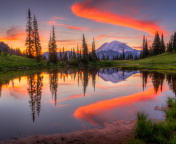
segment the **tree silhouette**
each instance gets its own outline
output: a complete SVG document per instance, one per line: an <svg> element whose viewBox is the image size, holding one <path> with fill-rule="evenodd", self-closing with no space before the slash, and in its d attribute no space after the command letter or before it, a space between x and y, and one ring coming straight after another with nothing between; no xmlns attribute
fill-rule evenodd
<svg viewBox="0 0 176 144"><path fill-rule="evenodd" d="M50 38L48 47L49 51L49 61L53 63L57 63L57 47L56 42L55 38L56 40L55 34L55 30L53 25L52 32L50 35Z"/></svg>
<svg viewBox="0 0 176 144"><path fill-rule="evenodd" d="M87 65L89 60L88 53L88 49L87 45L84 34L83 35L82 43L83 55L83 59L82 60L85 65Z"/></svg>
<svg viewBox="0 0 176 144"><path fill-rule="evenodd" d="M49 75L50 89L52 95L52 99L54 97L55 106L57 103L57 95L58 81L58 75L57 70L54 70L50 72Z"/></svg>
<svg viewBox="0 0 176 144"><path fill-rule="evenodd" d="M27 82L28 86L27 90L29 95L29 104L31 108L33 122L35 121L36 111L37 111L38 116L39 116L41 109L41 100L42 94L43 80L43 76L42 76L39 74L35 75L32 75L27 77Z"/></svg>
<svg viewBox="0 0 176 144"><path fill-rule="evenodd" d="M89 81L88 74L88 70L89 69L85 68L83 70L83 75L82 82L84 95L85 97L87 87L88 85L88 79Z"/></svg>
<svg viewBox="0 0 176 144"><path fill-rule="evenodd" d="M27 23L26 27L26 31L27 35L25 44L26 46L26 53L29 58L34 58L34 47L33 34L32 23L31 12L29 8L28 10Z"/></svg>
<svg viewBox="0 0 176 144"><path fill-rule="evenodd" d="M29 96L29 104L31 108L32 116L33 123L35 120L35 113L36 113L35 109L35 105L36 101L35 100L36 86L35 75L30 75L32 76L28 76L27 79L28 88L27 89Z"/></svg>
<svg viewBox="0 0 176 144"><path fill-rule="evenodd" d="M42 48L40 43L40 39L38 29L38 24L35 16L34 14L33 27L33 31L34 45L36 60L39 62L41 60L42 54Z"/></svg>

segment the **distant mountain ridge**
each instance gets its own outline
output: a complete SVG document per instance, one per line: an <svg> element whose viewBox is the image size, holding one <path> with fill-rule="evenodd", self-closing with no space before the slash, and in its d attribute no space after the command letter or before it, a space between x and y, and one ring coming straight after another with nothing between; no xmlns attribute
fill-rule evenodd
<svg viewBox="0 0 176 144"><path fill-rule="evenodd" d="M137 50L130 47L124 43L122 42L117 41L113 41L109 43L105 43L100 47L96 50L97 55L99 54L100 59L102 59L103 55L104 55L106 59L109 55L109 59L112 60L114 55L114 58L117 54L119 56L123 53L123 49L124 49L125 57L127 57L130 53L133 57L137 56L138 58L140 54L140 50Z"/></svg>
<svg viewBox="0 0 176 144"><path fill-rule="evenodd" d="M99 54L99 58L102 59L103 55L104 55L106 59L109 55L109 59L112 60L114 55L115 58L118 55L119 58L120 56L123 52L123 48L124 50L126 59L127 57L127 56L131 54L133 57L134 58L135 56L139 57L141 51L139 50L134 49L125 44L125 43L117 41L113 41L109 43L105 43L100 47L96 50L97 57ZM47 60L49 55L49 54L50 53L47 52L43 53L43 56L46 56ZM67 51L67 56L71 55L71 51ZM60 57L60 52L59 53L58 51L57 56ZM76 54L77 56L77 53Z"/></svg>

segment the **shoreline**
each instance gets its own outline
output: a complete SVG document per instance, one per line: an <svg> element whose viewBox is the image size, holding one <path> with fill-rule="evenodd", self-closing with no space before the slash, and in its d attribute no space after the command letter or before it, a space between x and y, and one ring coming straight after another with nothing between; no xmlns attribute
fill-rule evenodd
<svg viewBox="0 0 176 144"><path fill-rule="evenodd" d="M51 144L60 143L64 143L62 144L69 143L74 143L79 144L88 143L92 143L97 144L95 143L108 144L106 143L111 144L116 143L121 144L119 143L128 144L129 140L134 137L133 131L136 123L136 120L131 120L127 121L116 121L112 124L106 124L104 129L91 129L78 131L71 133L61 134L45 135L47 136L41 135L37 135L31 136L24 138L14 138L13 140L9 141L0 141L0 144L29 144L36 143L40 144L47 143Z"/></svg>

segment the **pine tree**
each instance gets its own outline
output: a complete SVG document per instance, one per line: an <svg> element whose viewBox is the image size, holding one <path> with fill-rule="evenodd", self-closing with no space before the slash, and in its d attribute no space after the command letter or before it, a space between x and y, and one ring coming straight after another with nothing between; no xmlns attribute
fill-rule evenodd
<svg viewBox="0 0 176 144"><path fill-rule="evenodd" d="M83 55L83 60L82 60L85 65L87 65L89 60L88 57L88 49L87 45L84 34L83 35L82 43Z"/></svg>
<svg viewBox="0 0 176 144"><path fill-rule="evenodd" d="M49 59L48 57L50 63L52 60L52 51L51 42L52 44L51 38L51 34L50 32L50 37L48 47L49 55Z"/></svg>
<svg viewBox="0 0 176 144"><path fill-rule="evenodd" d="M122 59L125 60L125 54L124 49L123 47Z"/></svg>
<svg viewBox="0 0 176 144"><path fill-rule="evenodd" d="M145 43L145 44L143 53L146 53L142 55L144 56L142 57L145 58L149 55L148 47L148 43L146 38Z"/></svg>
<svg viewBox="0 0 176 144"><path fill-rule="evenodd" d="M53 57L53 61L51 62L56 63L57 63L57 47L55 37L55 30L53 25L52 36L52 47Z"/></svg>
<svg viewBox="0 0 176 144"><path fill-rule="evenodd" d="M165 46L163 33L162 32L161 41L161 48L160 53L164 53L165 51Z"/></svg>
<svg viewBox="0 0 176 144"><path fill-rule="evenodd" d="M160 52L161 42L160 41L160 37L158 33L159 32L156 32L153 44L152 43L153 53L154 55L158 55Z"/></svg>
<svg viewBox="0 0 176 144"><path fill-rule="evenodd" d="M93 37L92 48L92 61L95 62L97 61L97 56L95 50L95 42Z"/></svg>
<svg viewBox="0 0 176 144"><path fill-rule="evenodd" d="M176 32L174 32L173 39L173 49L176 53Z"/></svg>
<svg viewBox="0 0 176 144"><path fill-rule="evenodd" d="M5 57L8 53L8 48L9 47L5 46L4 53Z"/></svg>
<svg viewBox="0 0 176 144"><path fill-rule="evenodd" d="M79 48L77 43L77 55L76 56L79 61Z"/></svg>
<svg viewBox="0 0 176 144"><path fill-rule="evenodd" d="M143 37L143 44L142 55L143 53L142 58L143 58L147 57L145 55L145 47L146 41L145 43L146 38L145 40L145 34Z"/></svg>
<svg viewBox="0 0 176 144"><path fill-rule="evenodd" d="M73 47L73 51L72 56L73 54L72 59L76 59L76 54L74 49Z"/></svg>
<svg viewBox="0 0 176 144"><path fill-rule="evenodd" d="M118 54L117 54L115 58L115 60L118 60L119 59Z"/></svg>
<svg viewBox="0 0 176 144"><path fill-rule="evenodd" d="M40 39L38 29L38 24L35 16L34 14L33 27L33 31L34 45L36 59L38 62L41 61L42 53L42 48L40 43Z"/></svg>
<svg viewBox="0 0 176 144"><path fill-rule="evenodd" d="M105 60L106 59L104 54L103 53L102 60Z"/></svg>
<svg viewBox="0 0 176 144"><path fill-rule="evenodd" d="M107 57L107 60L109 60L109 54Z"/></svg>
<svg viewBox="0 0 176 144"><path fill-rule="evenodd" d="M63 59L62 53L60 49L60 61L64 60Z"/></svg>
<svg viewBox="0 0 176 144"><path fill-rule="evenodd" d="M29 8L28 13L27 21L26 30L27 35L26 42L25 41L27 55L29 58L34 58L34 50L33 43L34 45L33 40L33 35L32 22L31 13Z"/></svg>

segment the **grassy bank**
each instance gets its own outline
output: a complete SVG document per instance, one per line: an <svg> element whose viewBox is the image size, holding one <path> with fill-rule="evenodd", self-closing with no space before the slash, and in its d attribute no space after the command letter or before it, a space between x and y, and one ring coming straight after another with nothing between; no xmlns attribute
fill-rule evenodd
<svg viewBox="0 0 176 144"><path fill-rule="evenodd" d="M13 56L8 55L4 56L3 52L0 56L0 69L16 68L20 68L18 67L24 68L26 67L31 68L46 67L47 63L45 61L39 62L38 63L35 59L31 59L24 57L12 55Z"/></svg>
<svg viewBox="0 0 176 144"><path fill-rule="evenodd" d="M165 53L160 55L159 55L146 58L147 59L135 60L111 60L113 61L106 60L102 60L95 63L91 62L89 62L88 66L105 67L114 66L119 68L123 68L142 69L149 69L168 70L176 70L176 54L169 53ZM52 66L63 66L67 65L78 66L85 66L81 63L80 63L76 60L72 60L64 64L60 63L59 63L56 65L50 63L48 66L47 61L44 61L38 62L34 59L30 59L25 57L15 56L16 55L9 56L11 55L4 56L4 54L1 54L0 59L0 69L17 68L21 67L26 68L26 67L31 68L47 67Z"/></svg>
<svg viewBox="0 0 176 144"><path fill-rule="evenodd" d="M176 70L176 54L174 53L175 54L169 53L165 53L163 54L159 54L161 55L154 56L139 60L122 60L106 61L108 60L98 62L97 64L109 63L107 62L111 63L109 64L111 65L122 68L128 68L145 69L161 69L168 70L166 69L171 70Z"/></svg>
<svg viewBox="0 0 176 144"><path fill-rule="evenodd" d="M164 111L166 116L166 120L164 121L155 121L148 118L148 115L143 112L139 112L137 115L137 122L136 126L134 130L135 138L131 141L128 143L132 144L136 144L140 143L147 144L145 143L160 144L175 144L176 142L176 137L175 133L176 129L176 98L168 98L167 103L167 104L169 108L166 108Z"/></svg>

